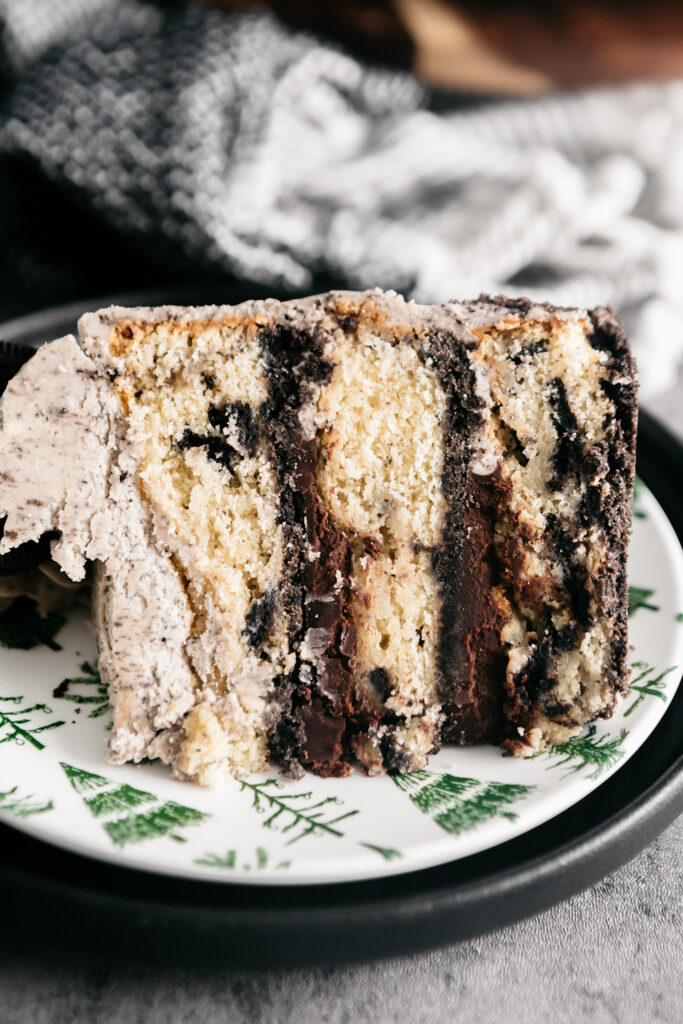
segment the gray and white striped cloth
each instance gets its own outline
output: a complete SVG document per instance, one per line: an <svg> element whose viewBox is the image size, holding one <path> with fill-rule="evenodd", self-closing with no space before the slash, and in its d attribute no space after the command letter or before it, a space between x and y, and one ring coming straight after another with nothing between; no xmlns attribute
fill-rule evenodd
<svg viewBox="0 0 683 1024"><path fill-rule="evenodd" d="M87 266L98 259L98 223L147 261L229 274L281 290L304 293L322 278L353 287L393 287L423 302L502 291L582 306L612 303L624 314L639 359L643 394L648 398L670 387L683 352L683 82L638 85L523 101L442 104L410 75L366 67L334 46L288 30L267 14L228 15L200 8L164 8L137 0L0 0L0 36L7 87L0 111L0 239L14 255L0 275L25 266L35 279L60 279L67 258L69 283L89 282ZM16 236L21 225L12 188L23 187L18 169L28 166L51 186L49 211L62 194L87 220L75 244L56 246L39 264ZM43 223L41 245L50 231Z"/></svg>

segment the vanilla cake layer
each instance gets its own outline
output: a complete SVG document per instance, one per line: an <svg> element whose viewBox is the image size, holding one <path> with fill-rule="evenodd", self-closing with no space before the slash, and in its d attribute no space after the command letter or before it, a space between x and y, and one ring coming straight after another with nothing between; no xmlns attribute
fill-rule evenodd
<svg viewBox="0 0 683 1024"><path fill-rule="evenodd" d="M442 742L498 742L515 754L528 754L563 739L599 715L609 715L627 685L626 562L635 432L635 372L618 322L611 312L566 310L503 299L425 307L378 291L335 293L283 303L271 300L232 307L111 309L81 318L80 346L70 337L42 347L5 390L0 448L0 510L8 516L0 551L53 532L52 558L71 579L82 579L87 561L96 562L93 595L101 674L110 687L115 716L109 755L115 763L160 756L178 775L207 785L275 763L291 774L346 775L357 762L367 773L416 770Z"/></svg>

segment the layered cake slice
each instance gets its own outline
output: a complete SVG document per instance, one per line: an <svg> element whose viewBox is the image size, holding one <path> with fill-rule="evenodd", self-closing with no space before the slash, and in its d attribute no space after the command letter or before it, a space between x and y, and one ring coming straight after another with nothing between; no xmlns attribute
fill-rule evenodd
<svg viewBox="0 0 683 1024"><path fill-rule="evenodd" d="M529 754L566 738L597 716L608 716L628 683L626 558L634 461L636 394L634 368L620 325L610 310L567 310L500 298L430 307L407 303L397 294L336 292L287 303L269 300L232 307L108 309L81 318L80 345L70 336L43 346L6 387L0 436L0 512L7 516L0 552L50 534L55 564L76 582L93 562L93 596L100 671L110 688L115 720L108 756L116 763L161 757L178 775L207 785L275 763L290 774L347 775L355 762L369 773L414 771L442 742L500 744L515 754Z"/></svg>

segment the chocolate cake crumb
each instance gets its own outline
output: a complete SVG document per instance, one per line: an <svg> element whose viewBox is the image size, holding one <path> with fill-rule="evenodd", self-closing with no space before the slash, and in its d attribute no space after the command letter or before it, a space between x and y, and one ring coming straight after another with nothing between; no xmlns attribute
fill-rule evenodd
<svg viewBox="0 0 683 1024"><path fill-rule="evenodd" d="M272 621L276 605L276 598L273 590L268 590L262 597L253 602L247 614L243 632L251 648L259 648L263 643Z"/></svg>
<svg viewBox="0 0 683 1024"><path fill-rule="evenodd" d="M388 673L385 669L380 667L372 670L369 674L369 681L376 692L381 702L385 702L390 692L390 681Z"/></svg>
<svg viewBox="0 0 683 1024"><path fill-rule="evenodd" d="M229 438L234 436L237 442L231 446L249 457L255 457L258 439L258 433L252 408L248 403L240 402L232 402L219 406L211 406L208 411L208 420L211 425Z"/></svg>

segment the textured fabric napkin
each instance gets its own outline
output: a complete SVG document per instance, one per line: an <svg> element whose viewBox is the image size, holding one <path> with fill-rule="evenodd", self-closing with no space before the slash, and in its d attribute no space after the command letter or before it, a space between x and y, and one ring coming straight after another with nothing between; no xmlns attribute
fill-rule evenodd
<svg viewBox="0 0 683 1024"><path fill-rule="evenodd" d="M200 8L164 8L137 0L0 0L0 59L5 85L0 113L0 298L26 306L126 285L226 273L276 289L302 292L328 281L355 287L393 287L423 302L504 290L582 306L610 302L624 315L639 357L645 398L670 387L683 344L683 83L647 85L513 102L443 103L408 74L364 66L335 47L288 30L266 14L229 15Z"/></svg>

